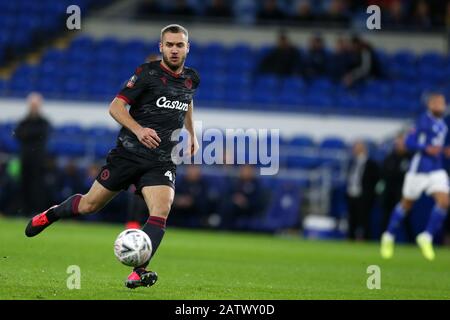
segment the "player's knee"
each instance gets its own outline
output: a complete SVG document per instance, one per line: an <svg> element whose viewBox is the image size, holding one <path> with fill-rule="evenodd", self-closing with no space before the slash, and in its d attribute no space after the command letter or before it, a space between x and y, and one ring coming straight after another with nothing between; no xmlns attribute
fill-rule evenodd
<svg viewBox="0 0 450 320"><path fill-rule="evenodd" d="M164 202L166 203L161 203L150 207L150 214L154 216L164 217L165 218L169 215L171 208L171 202Z"/></svg>
<svg viewBox="0 0 450 320"><path fill-rule="evenodd" d="M407 212L411 210L413 206L414 202L410 200L404 199L401 201L401 205L405 212Z"/></svg>
<svg viewBox="0 0 450 320"><path fill-rule="evenodd" d="M445 197L440 197L437 201L437 205L441 208L445 210L449 210L448 209L450 205L450 202L448 197L447 196Z"/></svg>

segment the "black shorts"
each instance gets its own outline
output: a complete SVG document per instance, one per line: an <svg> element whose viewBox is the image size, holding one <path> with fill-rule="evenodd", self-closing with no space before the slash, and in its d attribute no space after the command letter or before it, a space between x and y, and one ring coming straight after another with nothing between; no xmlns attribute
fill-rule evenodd
<svg viewBox="0 0 450 320"><path fill-rule="evenodd" d="M140 194L143 187L147 186L166 185L175 189L176 165L171 162L154 161L141 157L123 149L117 148L113 148L109 153L106 160L106 165L103 166L96 179L100 184L109 190L114 191L127 190L130 185L134 184L136 188L136 193Z"/></svg>

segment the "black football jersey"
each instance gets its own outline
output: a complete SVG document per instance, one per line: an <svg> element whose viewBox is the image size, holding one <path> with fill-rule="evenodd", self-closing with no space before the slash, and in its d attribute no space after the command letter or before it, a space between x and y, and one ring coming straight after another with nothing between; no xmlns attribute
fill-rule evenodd
<svg viewBox="0 0 450 320"><path fill-rule="evenodd" d="M200 81L198 73L192 68L185 67L180 74L176 74L162 65L160 60L143 64L137 68L134 74L124 86L117 96L127 102L130 106L129 112L133 119L143 127L154 129L162 141L156 149L150 149L141 143L131 131L124 127L120 131L117 141L117 146L140 156L153 160L166 162L171 160L172 147L178 142L171 140L172 132L183 127L185 116Z"/></svg>

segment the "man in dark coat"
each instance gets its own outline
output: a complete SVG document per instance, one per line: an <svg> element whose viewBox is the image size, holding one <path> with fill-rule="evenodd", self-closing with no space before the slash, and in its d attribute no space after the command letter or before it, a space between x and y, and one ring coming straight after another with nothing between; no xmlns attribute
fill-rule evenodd
<svg viewBox="0 0 450 320"><path fill-rule="evenodd" d="M42 193L43 189L42 187L44 174L44 166L46 158L46 146L50 131L50 124L46 118L41 114L41 110L43 99L41 95L37 93L31 93L27 99L29 111L25 118L20 121L15 131L15 135L20 144L21 176L21 185L23 200L23 213L28 214L40 211L45 208L45 197Z"/></svg>
<svg viewBox="0 0 450 320"><path fill-rule="evenodd" d="M352 152L353 156L350 162L350 167L347 182L347 200L348 208L349 238L353 240L366 240L370 239L370 217L376 199L375 187L379 179L379 169L377 163L369 158L366 145L363 142L359 141L354 144Z"/></svg>

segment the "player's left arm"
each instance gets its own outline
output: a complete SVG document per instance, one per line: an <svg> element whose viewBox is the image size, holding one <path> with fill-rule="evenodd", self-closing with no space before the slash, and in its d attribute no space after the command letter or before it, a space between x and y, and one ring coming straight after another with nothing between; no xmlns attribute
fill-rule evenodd
<svg viewBox="0 0 450 320"><path fill-rule="evenodd" d="M191 156L196 154L199 148L199 146L195 132L193 116L193 101L192 99L185 117L184 124L185 127L189 134L188 140L188 144L190 147L189 151Z"/></svg>
<svg viewBox="0 0 450 320"><path fill-rule="evenodd" d="M444 149L443 147L444 152L444 156L448 158L450 158L450 132L448 131L447 131L444 142Z"/></svg>

